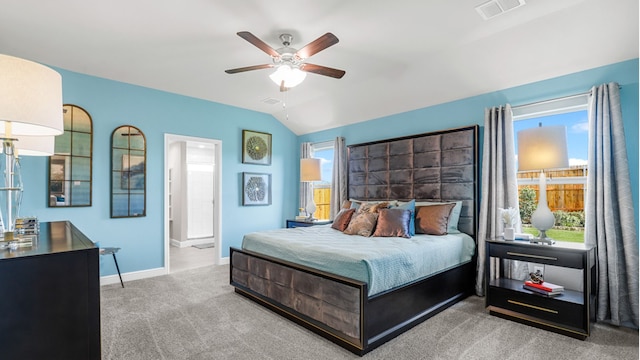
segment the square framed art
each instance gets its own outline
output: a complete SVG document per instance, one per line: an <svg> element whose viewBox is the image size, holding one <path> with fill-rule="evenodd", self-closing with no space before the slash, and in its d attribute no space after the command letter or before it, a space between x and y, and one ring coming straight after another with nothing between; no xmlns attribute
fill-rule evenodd
<svg viewBox="0 0 640 360"><path fill-rule="evenodd" d="M242 163L250 164L267 165L271 165L272 150L272 134L248 130L243 130L242 135Z"/></svg>
<svg viewBox="0 0 640 360"><path fill-rule="evenodd" d="M243 183L242 192L243 190L242 202L242 206L271 205L271 174L263 173L258 173L242 172Z"/></svg>

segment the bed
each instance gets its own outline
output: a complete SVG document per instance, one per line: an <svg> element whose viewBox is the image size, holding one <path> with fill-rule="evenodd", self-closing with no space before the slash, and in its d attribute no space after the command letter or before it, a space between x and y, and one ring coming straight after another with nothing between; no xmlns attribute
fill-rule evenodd
<svg viewBox="0 0 640 360"><path fill-rule="evenodd" d="M405 137L348 146L349 197L360 201L427 202L458 202L460 206L457 227L459 234L451 233L441 236L414 236L410 238L384 238L382 243L389 247L377 253L394 253L395 243L403 242L415 247L399 260L383 260L403 264L411 261L421 267L409 276L381 280L382 274L394 271L376 269L371 263L380 262L374 253L374 260L358 260L341 250L331 255L331 249L349 241L355 251L381 239L342 234L328 225L289 229L281 229L245 235L243 249L231 248L230 281L236 292L282 315L361 356L473 293L475 277L478 180L477 175L477 125ZM440 261L445 256L438 256L438 261L444 263L432 269L424 269L431 261L407 260L407 255L420 259L416 250L426 244L437 246L458 241L465 254L451 254L452 262ZM310 240L312 250L295 252L294 247Z"/></svg>

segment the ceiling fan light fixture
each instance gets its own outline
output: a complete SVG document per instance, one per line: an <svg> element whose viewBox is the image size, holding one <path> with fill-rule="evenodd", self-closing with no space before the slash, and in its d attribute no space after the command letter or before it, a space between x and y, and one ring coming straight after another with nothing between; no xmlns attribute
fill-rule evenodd
<svg viewBox="0 0 640 360"><path fill-rule="evenodd" d="M284 87L291 88L296 86L303 82L306 77L306 72L302 71L297 67L292 67L287 64L282 64L277 67L276 71L269 76L273 82L280 86L284 82Z"/></svg>

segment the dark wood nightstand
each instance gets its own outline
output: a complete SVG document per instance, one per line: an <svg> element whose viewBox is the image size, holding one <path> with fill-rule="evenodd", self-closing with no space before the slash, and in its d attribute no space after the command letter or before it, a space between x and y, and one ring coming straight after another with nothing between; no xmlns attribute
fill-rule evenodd
<svg viewBox="0 0 640 360"><path fill-rule="evenodd" d="M295 220L287 219L286 222L286 228L307 227L318 225L324 225L332 223L332 221L328 220L317 220L313 221L299 220Z"/></svg>
<svg viewBox="0 0 640 360"><path fill-rule="evenodd" d="M485 272L486 276L486 304L490 314L583 340L590 335L590 321L595 321L596 283L596 248L577 243L558 242L554 245L540 245L522 241L487 240ZM560 295L549 297L537 294L522 287L524 281L506 278L501 265L498 279L489 279L491 258L507 259L566 268L577 269L581 275L582 291L567 289ZM560 284L548 278L550 282Z"/></svg>

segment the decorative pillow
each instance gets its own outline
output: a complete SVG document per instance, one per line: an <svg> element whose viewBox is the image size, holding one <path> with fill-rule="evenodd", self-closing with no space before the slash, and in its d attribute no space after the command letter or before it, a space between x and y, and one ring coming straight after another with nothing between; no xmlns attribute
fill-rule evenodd
<svg viewBox="0 0 640 360"><path fill-rule="evenodd" d="M416 220L415 218L416 233L422 233L432 235L447 235L447 223L453 208L454 208L455 204L451 203L446 204L425 206L418 206L416 209Z"/></svg>
<svg viewBox="0 0 640 360"><path fill-rule="evenodd" d="M359 235L369 237L373 231L379 214L370 212L356 212L352 217L347 227L344 231L345 234L352 235Z"/></svg>
<svg viewBox="0 0 640 360"><path fill-rule="evenodd" d="M380 209L388 208L390 203L386 202L366 202L361 204L357 211L358 212L366 212L375 213L379 212Z"/></svg>
<svg viewBox="0 0 640 360"><path fill-rule="evenodd" d="M356 209L342 209L336 216L331 226L332 228L340 231L344 231L347 227L349 224L353 214L354 214L355 210Z"/></svg>
<svg viewBox="0 0 640 360"><path fill-rule="evenodd" d="M399 237L410 238L409 225L411 214L410 210L395 208L390 209L380 209L377 223L373 237Z"/></svg>
<svg viewBox="0 0 640 360"><path fill-rule="evenodd" d="M408 210L412 213L410 215L409 230L409 235L414 237L415 233L415 204L416 204L415 200L412 200L406 203L398 202L397 208L400 209Z"/></svg>
<svg viewBox="0 0 640 360"><path fill-rule="evenodd" d="M450 202L416 202L416 206L426 206L448 204L456 204L452 211L448 221L447 228L447 233L460 233L458 226L460 216L462 208L462 201L455 201Z"/></svg>
<svg viewBox="0 0 640 360"><path fill-rule="evenodd" d="M352 204L353 203L349 200L344 200L342 204L341 209L350 209Z"/></svg>
<svg viewBox="0 0 640 360"><path fill-rule="evenodd" d="M392 206L397 206L397 200L391 200L375 201L371 201L352 199L352 198L348 200L350 203L350 208L353 208L357 210L359 209L361 205L369 203L369 204L373 204L388 203L387 207Z"/></svg>

